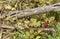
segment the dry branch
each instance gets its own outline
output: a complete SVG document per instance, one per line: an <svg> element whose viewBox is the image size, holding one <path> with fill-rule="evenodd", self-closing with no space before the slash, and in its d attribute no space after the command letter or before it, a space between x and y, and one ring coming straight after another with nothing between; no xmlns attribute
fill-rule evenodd
<svg viewBox="0 0 60 39"><path fill-rule="evenodd" d="M3 37L2 39L10 39L10 38L12 35L10 32L9 34Z"/></svg>
<svg viewBox="0 0 60 39"><path fill-rule="evenodd" d="M55 30L54 28L38 28L39 29L45 31L49 31L54 32L51 34L54 34ZM7 39L11 37L9 36L12 36L12 33L9 33L9 34L3 37L3 39ZM37 28L29 28L32 29L36 30Z"/></svg>
<svg viewBox="0 0 60 39"><path fill-rule="evenodd" d="M55 32L55 29L53 28L29 28L31 29L38 30L47 31L51 31Z"/></svg>
<svg viewBox="0 0 60 39"><path fill-rule="evenodd" d="M12 29L10 30L16 29L14 27L5 25L1 25L0 28L1 29Z"/></svg>
<svg viewBox="0 0 60 39"><path fill-rule="evenodd" d="M55 32L56 32L54 28L38 28L38 30L41 30L45 32L46 31L50 32L48 31L50 31L53 37ZM37 28L33 28L31 29L37 30Z"/></svg>
<svg viewBox="0 0 60 39"><path fill-rule="evenodd" d="M2 38L2 31L0 34L0 39Z"/></svg>
<svg viewBox="0 0 60 39"><path fill-rule="evenodd" d="M56 32L55 31L55 29L53 28L28 28L30 31L30 29L37 30L48 31ZM19 26L18 29L24 30L26 29L21 29Z"/></svg>
<svg viewBox="0 0 60 39"><path fill-rule="evenodd" d="M6 13L7 18L8 16L12 18L13 17L19 17L17 18L21 17L28 16L35 14L40 14L45 12L56 11L60 11L60 2L52 5L49 5L44 7L40 7L31 9L27 10L29 9L25 10L17 11L10 11L7 15Z"/></svg>

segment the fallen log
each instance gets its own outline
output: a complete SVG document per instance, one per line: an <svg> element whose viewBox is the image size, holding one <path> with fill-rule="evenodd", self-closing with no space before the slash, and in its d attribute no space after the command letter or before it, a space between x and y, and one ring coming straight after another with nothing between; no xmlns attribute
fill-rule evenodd
<svg viewBox="0 0 60 39"><path fill-rule="evenodd" d="M12 17L10 18L17 17L18 18L28 16L35 14L40 14L45 12L56 11L60 11L60 2L52 5L49 5L44 7L40 7L31 9L27 10L29 9L25 10L17 11L11 11L5 15L7 16L5 17Z"/></svg>

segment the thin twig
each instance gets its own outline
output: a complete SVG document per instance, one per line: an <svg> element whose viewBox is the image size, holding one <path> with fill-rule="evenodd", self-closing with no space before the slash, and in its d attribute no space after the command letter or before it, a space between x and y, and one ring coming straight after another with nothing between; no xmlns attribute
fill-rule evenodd
<svg viewBox="0 0 60 39"><path fill-rule="evenodd" d="M13 29L11 30L16 29L14 27L5 25L0 25L0 28L7 29Z"/></svg>

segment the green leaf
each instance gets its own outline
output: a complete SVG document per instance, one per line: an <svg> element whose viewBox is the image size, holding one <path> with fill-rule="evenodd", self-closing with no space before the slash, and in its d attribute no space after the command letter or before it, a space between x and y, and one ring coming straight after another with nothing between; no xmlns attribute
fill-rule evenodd
<svg viewBox="0 0 60 39"><path fill-rule="evenodd" d="M41 37L42 36L37 36L36 39L40 39Z"/></svg>
<svg viewBox="0 0 60 39"><path fill-rule="evenodd" d="M52 39L52 36L50 35L48 35L48 39Z"/></svg>

